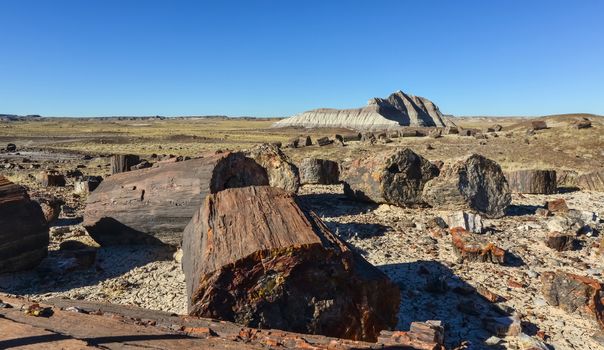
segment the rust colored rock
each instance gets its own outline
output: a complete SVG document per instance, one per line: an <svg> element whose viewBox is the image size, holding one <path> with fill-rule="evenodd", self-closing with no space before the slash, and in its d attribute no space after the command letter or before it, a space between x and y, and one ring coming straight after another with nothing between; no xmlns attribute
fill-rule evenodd
<svg viewBox="0 0 604 350"><path fill-rule="evenodd" d="M265 169L267 173L269 181L269 186L278 187L291 192L297 192L300 185L300 181L299 170L291 161L288 156L283 153L279 148L269 144L265 143L256 146L246 152L246 156L253 159Z"/></svg>
<svg viewBox="0 0 604 350"><path fill-rule="evenodd" d="M334 161L314 158L306 158L301 161L299 168L300 176L300 182L303 184L322 184L326 185L339 183L339 163Z"/></svg>
<svg viewBox="0 0 604 350"><path fill-rule="evenodd" d="M390 347L419 350L444 350L444 327L442 326L440 321L427 321L425 322L412 322L408 332L400 331L382 331L378 338L378 342L387 346L388 349Z"/></svg>
<svg viewBox="0 0 604 350"><path fill-rule="evenodd" d="M557 192L556 171L554 170L519 170L506 173L506 177L511 191L515 193L538 194L553 194Z"/></svg>
<svg viewBox="0 0 604 350"><path fill-rule="evenodd" d="M103 181L96 190L88 196L83 223L91 236L101 245L158 243L158 240L171 245L179 245L182 237L182 232L207 195L228 188L255 185L268 185L269 181L266 170L253 160L240 153L230 153L227 152L180 162L160 164L156 167L112 175Z"/></svg>
<svg viewBox="0 0 604 350"><path fill-rule="evenodd" d="M476 153L452 163L445 164L439 176L426 183L423 192L423 199L433 207L441 209L460 210L468 209L476 211L488 218L495 218L502 217L511 201L511 196L508 184L498 163Z"/></svg>
<svg viewBox="0 0 604 350"><path fill-rule="evenodd" d="M583 190L602 192L604 192L604 170L595 171L590 173L579 175L576 179L576 183L579 188Z"/></svg>
<svg viewBox="0 0 604 350"><path fill-rule="evenodd" d="M533 130L540 130L547 129L548 127L545 121L539 120L535 121L533 121L531 122L531 126Z"/></svg>
<svg viewBox="0 0 604 350"><path fill-rule="evenodd" d="M11 182L4 177L0 175L0 273L18 271L33 268L47 255L49 239L48 229L45 217L38 203L32 201L24 188Z"/></svg>
<svg viewBox="0 0 604 350"><path fill-rule="evenodd" d="M545 272L541 274L542 290L544 298L548 304L559 307L563 310L569 313L575 313L595 319L601 328L604 328L604 307L601 300L604 296L601 283L596 280L586 277L560 271L555 272Z"/></svg>
<svg viewBox="0 0 604 350"><path fill-rule="evenodd" d="M567 233L554 232L550 232L547 236L545 242L547 246L555 250L559 251L563 251L572 250L575 244L575 239L574 235Z"/></svg>
<svg viewBox="0 0 604 350"><path fill-rule="evenodd" d="M341 178L345 183L344 190L347 195L359 200L391 204L404 207L412 207L425 205L422 195L425 183L439 175L439 169L426 159L407 148L397 148L388 150L357 159L349 163L344 164Z"/></svg>
<svg viewBox="0 0 604 350"><path fill-rule="evenodd" d="M208 196L185 230L183 241L183 270L186 278L189 313L195 316L217 318L259 328L272 328L353 339L375 341L380 331L395 326L399 307L400 295L398 288L381 272L350 249L330 231L316 215L301 208L294 195L278 188L253 186L222 191Z"/></svg>
<svg viewBox="0 0 604 350"><path fill-rule="evenodd" d="M55 171L41 171L36 177L37 181L44 187L61 187L65 186L66 182L64 175L61 174Z"/></svg>
<svg viewBox="0 0 604 350"><path fill-rule="evenodd" d="M451 228L451 235L453 247L455 252L463 261L480 262L488 262L500 264L505 264L506 258L506 251L498 247L493 243L488 241L481 235L471 233L459 227Z"/></svg>
<svg viewBox="0 0 604 350"><path fill-rule="evenodd" d="M567 205L565 200L562 198L561 198L549 201L546 202L545 207L549 212L554 213L565 213L569 211L569 209Z"/></svg>
<svg viewBox="0 0 604 350"><path fill-rule="evenodd" d="M139 156L130 154L120 154L118 155L113 155L111 159L111 174L115 174L130 171L132 166L137 165L140 161Z"/></svg>

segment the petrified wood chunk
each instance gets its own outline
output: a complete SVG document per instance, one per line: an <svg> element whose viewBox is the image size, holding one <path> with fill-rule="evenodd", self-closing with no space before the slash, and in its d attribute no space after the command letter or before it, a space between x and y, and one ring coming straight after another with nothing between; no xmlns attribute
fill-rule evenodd
<svg viewBox="0 0 604 350"><path fill-rule="evenodd" d="M57 187L61 187L65 186L66 182L64 175L61 174L55 171L41 171L36 177L38 182L44 187L50 187L48 186Z"/></svg>
<svg viewBox="0 0 604 350"><path fill-rule="evenodd" d="M447 126L444 130L444 134L448 135L455 134L459 134L459 129L455 126Z"/></svg>
<svg viewBox="0 0 604 350"><path fill-rule="evenodd" d="M362 157L344 165L341 178L345 181L344 191L348 196L361 200L405 206L414 206L425 205L422 194L425 183L439 174L438 168L426 159L407 148L403 149L399 148L376 153L366 157Z"/></svg>
<svg viewBox="0 0 604 350"><path fill-rule="evenodd" d="M344 142L355 141L360 141L362 136L362 134L360 133L351 133L347 134L343 134L342 137L342 138Z"/></svg>
<svg viewBox="0 0 604 350"><path fill-rule="evenodd" d="M547 246L555 250L560 251L573 250L575 242L575 238L573 234L567 233L563 233L554 231L549 233L548 234L545 242Z"/></svg>
<svg viewBox="0 0 604 350"><path fill-rule="evenodd" d="M519 170L506 173L506 177L511 191L515 193L540 194L553 194L557 192L556 171L554 170Z"/></svg>
<svg viewBox="0 0 604 350"><path fill-rule="evenodd" d="M21 186L14 184L4 177L0 175L0 273L23 270L35 267L47 255L49 239L47 224L40 206L36 202L31 201L25 189Z"/></svg>
<svg viewBox="0 0 604 350"><path fill-rule="evenodd" d="M294 195L278 188L253 186L222 191L208 196L185 230L183 241L183 269L186 280L190 315L228 320L248 326L263 328L272 328L361 340L375 341L380 331L396 326L400 295L398 288L381 272L351 250L331 232L314 213L303 210L298 204Z"/></svg>
<svg viewBox="0 0 604 350"><path fill-rule="evenodd" d="M448 227L452 228L456 227L460 227L468 231L475 233L482 233L483 229L482 217L478 214L470 213L462 211L455 211L446 216L445 221Z"/></svg>
<svg viewBox="0 0 604 350"><path fill-rule="evenodd" d="M185 161L162 164L156 167L116 174L105 179L94 192L89 195L84 215L84 225L92 237L101 245L126 244L157 243L157 239L172 245L180 244L182 232L207 195L228 188L255 185L269 185L266 170L253 160L240 153L222 153Z"/></svg>
<svg viewBox="0 0 604 350"><path fill-rule="evenodd" d="M132 166L137 165L140 161L139 156L130 154L124 154L126 155L119 154L121 155L113 155L111 159L111 174L115 174L130 171Z"/></svg>
<svg viewBox="0 0 604 350"><path fill-rule="evenodd" d="M537 121L532 121L531 124L533 130L539 130L546 129L548 128L546 122L544 121L539 120Z"/></svg>
<svg viewBox="0 0 604 350"><path fill-rule="evenodd" d="M313 158L306 158L301 161L299 169L300 173L300 182L303 184L337 184L339 181L339 165L337 162L329 160Z"/></svg>
<svg viewBox="0 0 604 350"><path fill-rule="evenodd" d="M282 188L291 192L297 192L300 185L300 181L299 170L283 152L276 146L265 143L256 146L246 152L246 156L253 159L267 171L270 186Z"/></svg>
<svg viewBox="0 0 604 350"><path fill-rule="evenodd" d="M59 198L55 197L51 195L39 195L41 196L34 195L32 199L34 201L40 205L42 211L47 224L51 224L58 219L61 211L61 206L66 203Z"/></svg>
<svg viewBox="0 0 604 350"><path fill-rule="evenodd" d="M317 144L320 146L325 146L330 144L334 141L331 140L327 137L322 137L317 139Z"/></svg>
<svg viewBox="0 0 604 350"><path fill-rule="evenodd" d="M595 171L590 173L579 175L576 180L577 185L580 189L584 190L604 192L604 170Z"/></svg>
<svg viewBox="0 0 604 350"><path fill-rule="evenodd" d="M386 345L386 349L389 349L391 345L395 349L432 350L444 350L444 328L440 321L429 320L425 322L412 322L408 332L400 331L382 331L379 336L378 343Z"/></svg>
<svg viewBox="0 0 604 350"><path fill-rule="evenodd" d="M79 194L87 194L95 190L104 179L100 176L87 176L80 179L77 179L74 183L74 193Z"/></svg>
<svg viewBox="0 0 604 350"><path fill-rule="evenodd" d="M545 202L545 208L551 212L554 213L565 213L569 211L569 209L566 202L563 198L553 200Z"/></svg>
<svg viewBox="0 0 604 350"><path fill-rule="evenodd" d="M577 313L581 315L594 318L598 323L601 328L604 328L604 307L601 300L604 296L601 283L596 280L586 277L560 271L554 272L545 272L541 274L542 287L542 291L544 298L548 304L559 307L563 310L569 313Z"/></svg>
<svg viewBox="0 0 604 350"><path fill-rule="evenodd" d="M455 253L464 261L489 262L500 264L505 264L506 251L498 247L493 243L488 241L483 235L473 234L460 227L456 227L451 229L452 242Z"/></svg>
<svg viewBox="0 0 604 350"><path fill-rule="evenodd" d="M511 196L507 182L499 164L478 154L473 154L455 162L446 164L441 171L439 176L426 183L423 192L423 198L430 205L437 208L454 210L465 209L475 210L489 218L496 218L501 217L505 214L505 210L511 201Z"/></svg>
<svg viewBox="0 0 604 350"><path fill-rule="evenodd" d="M572 122L572 126L577 129L582 129L591 128L592 126L592 124L590 120L586 119L583 120Z"/></svg>

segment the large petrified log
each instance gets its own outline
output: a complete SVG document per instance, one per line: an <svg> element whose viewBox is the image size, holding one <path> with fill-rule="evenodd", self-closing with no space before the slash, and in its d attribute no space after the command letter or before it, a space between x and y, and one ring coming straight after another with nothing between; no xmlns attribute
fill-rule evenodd
<svg viewBox="0 0 604 350"><path fill-rule="evenodd" d="M101 245L148 243L160 241L173 245L181 244L182 232L207 195L228 188L252 185L269 185L266 170L253 160L240 153L222 153L180 162L164 163L156 167L121 173L113 175L104 180L88 197L83 223L91 236Z"/></svg>
<svg viewBox="0 0 604 350"><path fill-rule="evenodd" d="M554 170L519 170L506 173L506 177L511 191L515 193L540 194L553 194L557 192L556 171Z"/></svg>
<svg viewBox="0 0 604 350"><path fill-rule="evenodd" d="M604 328L604 306L601 300L604 296L601 283L591 278L577 275L560 271L554 272L544 272L541 276L543 296L548 304L559 307L563 310L569 313L575 313L594 318L598 323L601 328Z"/></svg>
<svg viewBox="0 0 604 350"><path fill-rule="evenodd" d="M43 171L38 173L36 177L37 181L44 187L48 187L50 186L57 187L61 187L65 186L66 182L64 175L61 174L56 171Z"/></svg>
<svg viewBox="0 0 604 350"><path fill-rule="evenodd" d="M49 239L47 223L39 204L29 199L26 189L11 182L0 175L0 273L23 270L35 267L47 255Z"/></svg>
<svg viewBox="0 0 604 350"><path fill-rule="evenodd" d="M460 227L455 227L450 229L454 251L459 258L463 261L480 262L490 262L500 264L505 264L506 260L506 251L498 247L493 243L488 241L483 235L473 234Z"/></svg>
<svg viewBox="0 0 604 350"><path fill-rule="evenodd" d="M403 207L425 205L422 194L425 183L439 175L439 169L426 159L415 153L410 148L389 150L360 158L344 165L341 177L345 183L344 190L348 196L361 200L398 205Z"/></svg>
<svg viewBox="0 0 604 350"><path fill-rule="evenodd" d="M190 315L234 321L249 327L272 328L361 340L375 341L381 330L396 326L400 295L398 288L381 272L351 250L331 232L314 213L302 210L294 195L279 188L254 186L225 190L208 196L185 230L183 240L183 270L185 274Z"/></svg>
<svg viewBox="0 0 604 350"><path fill-rule="evenodd" d="M297 192L300 185L300 178L298 169L284 153L277 146L265 143L256 146L246 152L247 156L253 159L267 171L270 186L282 188L291 192Z"/></svg>
<svg viewBox="0 0 604 350"><path fill-rule="evenodd" d="M299 167L301 184L337 184L339 181L339 163L334 161L314 158L304 158Z"/></svg>
<svg viewBox="0 0 604 350"><path fill-rule="evenodd" d="M453 163L445 164L438 177L430 181L424 186L423 197L426 202L434 207L453 210L466 209L474 210L490 218L502 217L511 201L511 196L508 184L500 167L496 162L477 154L473 154Z"/></svg>
<svg viewBox="0 0 604 350"><path fill-rule="evenodd" d="M579 175L576 179L577 186L581 189L584 190L604 192L604 170L601 170Z"/></svg>
<svg viewBox="0 0 604 350"><path fill-rule="evenodd" d="M137 165L140 161L139 156L130 154L119 154L117 155L113 155L111 159L111 174L115 174L130 171L132 166Z"/></svg>

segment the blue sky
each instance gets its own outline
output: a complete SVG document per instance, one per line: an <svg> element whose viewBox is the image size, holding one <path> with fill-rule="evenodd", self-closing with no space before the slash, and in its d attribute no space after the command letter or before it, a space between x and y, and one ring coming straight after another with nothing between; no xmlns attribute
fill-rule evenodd
<svg viewBox="0 0 604 350"><path fill-rule="evenodd" d="M52 1L0 0L0 113L37 114L56 116L147 115L182 115L283 116L318 107L350 108L364 105L369 98L400 90L429 98L439 105L443 112L458 115L538 115L574 112L604 113L604 1L526 1L514 0L388 1L266 0L250 1L56 0Z"/></svg>

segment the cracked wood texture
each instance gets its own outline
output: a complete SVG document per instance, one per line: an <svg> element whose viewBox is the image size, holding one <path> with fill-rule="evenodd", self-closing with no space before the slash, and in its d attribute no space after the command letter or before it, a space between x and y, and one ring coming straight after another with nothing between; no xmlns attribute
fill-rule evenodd
<svg viewBox="0 0 604 350"><path fill-rule="evenodd" d="M556 171L554 170L519 170L506 173L506 177L511 191L515 193L540 194L553 194L557 192Z"/></svg>
<svg viewBox="0 0 604 350"><path fill-rule="evenodd" d="M163 163L156 167L115 174L107 178L89 195L84 215L84 225L92 237L101 245L156 243L161 242L172 245L179 245L182 238L182 232L207 195L227 188L254 185L268 185L267 172L259 164L240 153L219 153L181 162Z"/></svg>
<svg viewBox="0 0 604 350"><path fill-rule="evenodd" d="M31 200L25 188L13 183L4 177L0 175L0 273L24 270L35 267L47 255L49 239L48 228L44 214L39 204Z"/></svg>
<svg viewBox="0 0 604 350"><path fill-rule="evenodd" d="M421 195L424 185L439 174L439 169L427 160L410 149L405 148L384 151L366 157L362 157L344 165L341 177L345 184L344 191L350 197L360 200L391 204L404 207L412 207L426 205Z"/></svg>
<svg viewBox="0 0 604 350"><path fill-rule="evenodd" d="M319 334L357 340L375 341L380 331L396 326L400 295L398 288L381 272L351 250L331 232L314 213L306 211L298 204L295 195L278 188L254 187L228 189L208 196L185 230L183 241L183 269L185 273L190 315L233 321L251 327L280 329L304 333Z"/></svg>

